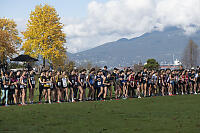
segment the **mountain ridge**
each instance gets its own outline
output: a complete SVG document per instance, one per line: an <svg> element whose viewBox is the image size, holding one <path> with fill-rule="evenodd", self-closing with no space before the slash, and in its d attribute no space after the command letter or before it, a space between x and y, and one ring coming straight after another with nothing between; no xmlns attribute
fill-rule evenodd
<svg viewBox="0 0 200 133"><path fill-rule="evenodd" d="M161 31L154 31L150 33L146 33L138 37L129 39L125 38L122 38L116 41L105 43L99 46L80 52L73 54L71 53L68 55L71 60L73 60L79 65L86 62L91 62L96 65L100 66L107 65L111 67L118 66L130 66L141 61L144 63L148 58L154 58L158 60L159 62L164 61L168 61L168 62L172 61L172 57L174 54L176 58L180 59L185 47L188 43L191 38L199 47L200 45L200 33L199 31L189 36L185 34L184 35L184 30L174 27L169 27Z"/></svg>

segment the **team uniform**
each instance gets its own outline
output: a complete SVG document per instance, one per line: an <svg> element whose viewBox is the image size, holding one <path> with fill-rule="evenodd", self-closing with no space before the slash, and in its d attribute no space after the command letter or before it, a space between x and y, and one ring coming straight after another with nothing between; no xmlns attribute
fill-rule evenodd
<svg viewBox="0 0 200 133"><path fill-rule="evenodd" d="M78 87L77 89L78 85L78 77L75 73L74 75L70 75L69 77L69 81L73 84L68 85L71 86L69 87L73 89L74 95L74 99L77 99Z"/></svg>
<svg viewBox="0 0 200 133"><path fill-rule="evenodd" d="M44 89L47 89L45 90L49 89L50 89L50 87L51 83L50 85L51 77L47 76L44 76L43 80L45 81L43 82L48 82L44 84Z"/></svg>
<svg viewBox="0 0 200 133"><path fill-rule="evenodd" d="M9 93L10 99L13 105L13 99L14 101L13 95L15 94L15 90L16 88L15 83L17 83L17 79L13 77L10 79L10 88Z"/></svg>
<svg viewBox="0 0 200 133"><path fill-rule="evenodd" d="M89 84L92 86L96 85L95 84L95 75L94 74L90 74L89 77Z"/></svg>
<svg viewBox="0 0 200 133"><path fill-rule="evenodd" d="M126 86L127 82L127 78L126 74L124 74L120 76L121 81L120 79L120 85L121 87Z"/></svg>
<svg viewBox="0 0 200 133"><path fill-rule="evenodd" d="M82 87L85 91L86 87L86 75L84 74L80 74L80 79L81 85L80 83L77 85L81 86L82 83Z"/></svg>
<svg viewBox="0 0 200 133"><path fill-rule="evenodd" d="M77 75L70 75L69 77L69 81L73 84L69 85L70 87L75 89L76 87L77 89L78 83L78 79Z"/></svg>
<svg viewBox="0 0 200 133"><path fill-rule="evenodd" d="M8 77L3 76L5 77L2 78L4 83L6 84L3 85L2 92L3 92L2 95L1 99L2 101L5 96L6 101L5 99L5 104L7 107L8 103L8 95L10 87L10 78Z"/></svg>
<svg viewBox="0 0 200 133"><path fill-rule="evenodd" d="M133 74L132 73L129 77L128 83L129 81L128 88L128 96L129 94L132 98L135 94L135 91L134 90L136 89L135 80L135 75Z"/></svg>
<svg viewBox="0 0 200 133"><path fill-rule="evenodd" d="M56 86L58 89L62 88L62 78L59 76L57 76L56 79Z"/></svg>
<svg viewBox="0 0 200 133"><path fill-rule="evenodd" d="M148 82L148 73L146 72L142 72L142 78L141 79L143 84L147 84Z"/></svg>
<svg viewBox="0 0 200 133"><path fill-rule="evenodd" d="M107 77L106 75L104 83L107 83L105 84L103 85L106 86L108 88L112 87L111 86L111 77Z"/></svg>
<svg viewBox="0 0 200 133"><path fill-rule="evenodd" d="M1 76L0 79L0 90L3 89L3 80Z"/></svg>
<svg viewBox="0 0 200 133"><path fill-rule="evenodd" d="M178 84L179 80L179 75L177 74L175 74L174 81L174 94L178 95L180 91L179 88Z"/></svg>
<svg viewBox="0 0 200 133"><path fill-rule="evenodd" d="M65 76L63 77L62 78L62 87L63 89L67 88L68 82L67 81L67 77Z"/></svg>
<svg viewBox="0 0 200 133"><path fill-rule="evenodd" d="M30 88L32 85L32 88L35 88L36 81L35 80L34 74L33 74L29 75L30 80L29 87ZM30 85L31 83L31 86Z"/></svg>
<svg viewBox="0 0 200 133"><path fill-rule="evenodd" d="M20 88L23 89L25 89L26 91L27 87L28 80L27 76L23 76L22 79L22 83Z"/></svg>
<svg viewBox="0 0 200 133"><path fill-rule="evenodd" d="M194 90L195 80L195 73L191 73L189 76L189 83L191 88L190 93L192 94Z"/></svg>
<svg viewBox="0 0 200 133"><path fill-rule="evenodd" d="M21 86L20 79L20 75L16 75L17 83L17 88L19 92L21 89L20 84Z"/></svg>
<svg viewBox="0 0 200 133"><path fill-rule="evenodd" d="M44 81L46 77L43 75L44 76L40 76L39 81L39 102L41 102L42 93L44 89L44 85L43 81Z"/></svg>
<svg viewBox="0 0 200 133"><path fill-rule="evenodd" d="M103 86L103 79L101 75L96 75L95 80L96 81L95 84L95 94L99 95L97 94L99 94L101 89Z"/></svg>

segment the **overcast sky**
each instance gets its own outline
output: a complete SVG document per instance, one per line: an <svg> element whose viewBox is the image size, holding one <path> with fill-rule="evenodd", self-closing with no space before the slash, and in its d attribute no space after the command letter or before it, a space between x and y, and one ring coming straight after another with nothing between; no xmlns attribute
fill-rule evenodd
<svg viewBox="0 0 200 133"><path fill-rule="evenodd" d="M30 12L33 11L36 5L46 3L52 6L54 6L62 20L61 21L65 24L64 31L67 36L67 41L66 46L68 47L68 51L75 53L81 51L100 45L104 43L117 40L121 38L132 38L140 35L144 33L153 31L154 30L162 30L168 26L174 26L179 27L184 29L186 34L191 34L200 29L200 0L2 0L1 3L0 13L0 17L4 17L14 19L18 25L18 29L21 31L25 30L27 21L29 17Z"/></svg>

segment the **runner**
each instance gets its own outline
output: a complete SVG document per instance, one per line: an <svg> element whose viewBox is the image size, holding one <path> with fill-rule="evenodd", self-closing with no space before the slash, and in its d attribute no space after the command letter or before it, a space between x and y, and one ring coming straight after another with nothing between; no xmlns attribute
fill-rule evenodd
<svg viewBox="0 0 200 133"><path fill-rule="evenodd" d="M88 86L89 87L88 100L94 100L94 96L95 90L94 88L95 84L95 68L92 68L90 71L90 72L86 80L87 80Z"/></svg>
<svg viewBox="0 0 200 133"><path fill-rule="evenodd" d="M51 94L52 98L51 98L53 102L56 102L56 97L57 93L55 92L57 92L56 87L56 78L55 71L49 73L51 80L50 88L51 90Z"/></svg>
<svg viewBox="0 0 200 133"><path fill-rule="evenodd" d="M5 106L8 106L8 94L10 86L11 80L10 82L9 73L7 72L5 72L5 76L3 76L3 86L2 91L1 102L5 97Z"/></svg>
<svg viewBox="0 0 200 133"><path fill-rule="evenodd" d="M135 72L131 72L131 74L129 76L129 81L128 79L129 84L128 86L129 90L128 88L129 95L130 97L134 97L135 81Z"/></svg>
<svg viewBox="0 0 200 133"><path fill-rule="evenodd" d="M3 86L4 86L3 83L3 79L4 75L2 70L0 76L0 90L2 94L4 89ZM0 99L0 105L1 103L1 97Z"/></svg>
<svg viewBox="0 0 200 133"><path fill-rule="evenodd" d="M104 66L104 69L102 70L104 77L106 77L108 73L107 66Z"/></svg>
<svg viewBox="0 0 200 133"><path fill-rule="evenodd" d="M19 104L21 101L22 95L20 85L21 87L20 80L21 74L20 76L21 72L19 71L18 70L16 75L17 83L17 87L15 89L15 96L17 104Z"/></svg>
<svg viewBox="0 0 200 133"><path fill-rule="evenodd" d="M72 70L71 74L69 76L69 81L70 95L70 100L71 102L75 102L74 97L74 92L77 86L76 85L76 81L77 83L76 78L76 74L75 70Z"/></svg>
<svg viewBox="0 0 200 133"><path fill-rule="evenodd" d="M129 96L126 95L128 94L127 87L127 77L124 71L121 71L120 78L120 83L121 81L120 85L123 91L123 93L122 98L125 99Z"/></svg>
<svg viewBox="0 0 200 133"><path fill-rule="evenodd" d="M195 81L196 82L195 78L196 74L195 76L195 72L196 71L192 70L192 73L189 74L189 82L190 90L190 94L193 94L193 91L195 94L196 90L196 88L195 90L196 86L196 85Z"/></svg>
<svg viewBox="0 0 200 133"><path fill-rule="evenodd" d="M137 87L137 97L140 98L141 98L141 88L142 80L142 76L141 72L140 72L136 74L135 79L135 84Z"/></svg>
<svg viewBox="0 0 200 133"><path fill-rule="evenodd" d="M120 78L119 69L115 68L114 69L114 70L111 76L113 77L113 82L115 94L115 99L118 99L120 97L121 93L120 83L120 79L118 78Z"/></svg>
<svg viewBox="0 0 200 133"><path fill-rule="evenodd" d="M69 81L68 82L68 78L65 71L63 71L62 76L62 89L64 90L62 96L63 94L63 100L64 98L67 103L69 101L68 90L68 86L67 85ZM65 93L65 99L64 96L64 91Z"/></svg>
<svg viewBox="0 0 200 133"><path fill-rule="evenodd" d="M97 100L102 100L102 96L101 96L103 93L103 79L102 72L103 71L99 70L98 69L97 74L95 78L95 84L96 82L95 91L95 95L97 96Z"/></svg>
<svg viewBox="0 0 200 133"><path fill-rule="evenodd" d="M196 75L197 87L198 88L197 93L200 93L200 71L199 70L197 77Z"/></svg>
<svg viewBox="0 0 200 133"><path fill-rule="evenodd" d="M43 81L44 85L43 94L42 98L45 97L45 103L46 103L50 102L48 103L51 104L51 92L50 88L51 82L51 76L50 78L49 73L48 70L43 78ZM47 99L48 96L48 100Z"/></svg>
<svg viewBox="0 0 200 133"><path fill-rule="evenodd" d="M10 84L9 97L10 104L17 104L15 94L15 90L17 87L17 83L16 74L12 72L10 74Z"/></svg>
<svg viewBox="0 0 200 133"><path fill-rule="evenodd" d="M84 97L85 100L85 96L86 84L86 73L85 75L86 71L84 68L83 70L81 70L79 75L78 78L78 84L79 94L80 92L79 97L80 97L79 101L82 101Z"/></svg>
<svg viewBox="0 0 200 133"><path fill-rule="evenodd" d="M35 79L34 71L32 69L29 76L29 80L28 78L29 82L28 81L29 85L29 100L30 104L33 104L34 95L35 85L36 84Z"/></svg>
<svg viewBox="0 0 200 133"><path fill-rule="evenodd" d="M111 74L109 73L108 72L107 76L104 76L103 81L104 88L104 92L103 99L106 100L106 98L108 90L109 90L110 98L111 101L112 99L112 93L111 80Z"/></svg>
<svg viewBox="0 0 200 133"><path fill-rule="evenodd" d="M20 84L21 87L20 87L22 90L22 105L26 105L25 100L27 87L28 79L26 75L26 71L25 70L22 74L22 76L20 78L20 82L21 86Z"/></svg>
<svg viewBox="0 0 200 133"><path fill-rule="evenodd" d="M45 74L45 72L42 72L39 78L39 104L42 103L42 99L43 95L42 97L43 94L44 86L45 82L44 84Z"/></svg>
<svg viewBox="0 0 200 133"><path fill-rule="evenodd" d="M57 89L56 93L57 91L57 96L56 97L57 99L57 103L60 103L61 101L61 96L62 82L62 77L60 73L60 71L58 71L56 77L55 76L56 82L56 91Z"/></svg>
<svg viewBox="0 0 200 133"><path fill-rule="evenodd" d="M148 75L147 70L145 67L144 70L142 73L142 80L141 78L142 81L141 88L143 92L144 96L145 97L146 97L147 91L148 79Z"/></svg>

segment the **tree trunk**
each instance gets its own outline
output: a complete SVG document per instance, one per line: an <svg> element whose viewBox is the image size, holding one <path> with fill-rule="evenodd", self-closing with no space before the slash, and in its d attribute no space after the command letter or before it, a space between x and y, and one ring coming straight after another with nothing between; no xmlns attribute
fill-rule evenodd
<svg viewBox="0 0 200 133"><path fill-rule="evenodd" d="M45 58L43 58L43 68L45 68Z"/></svg>

